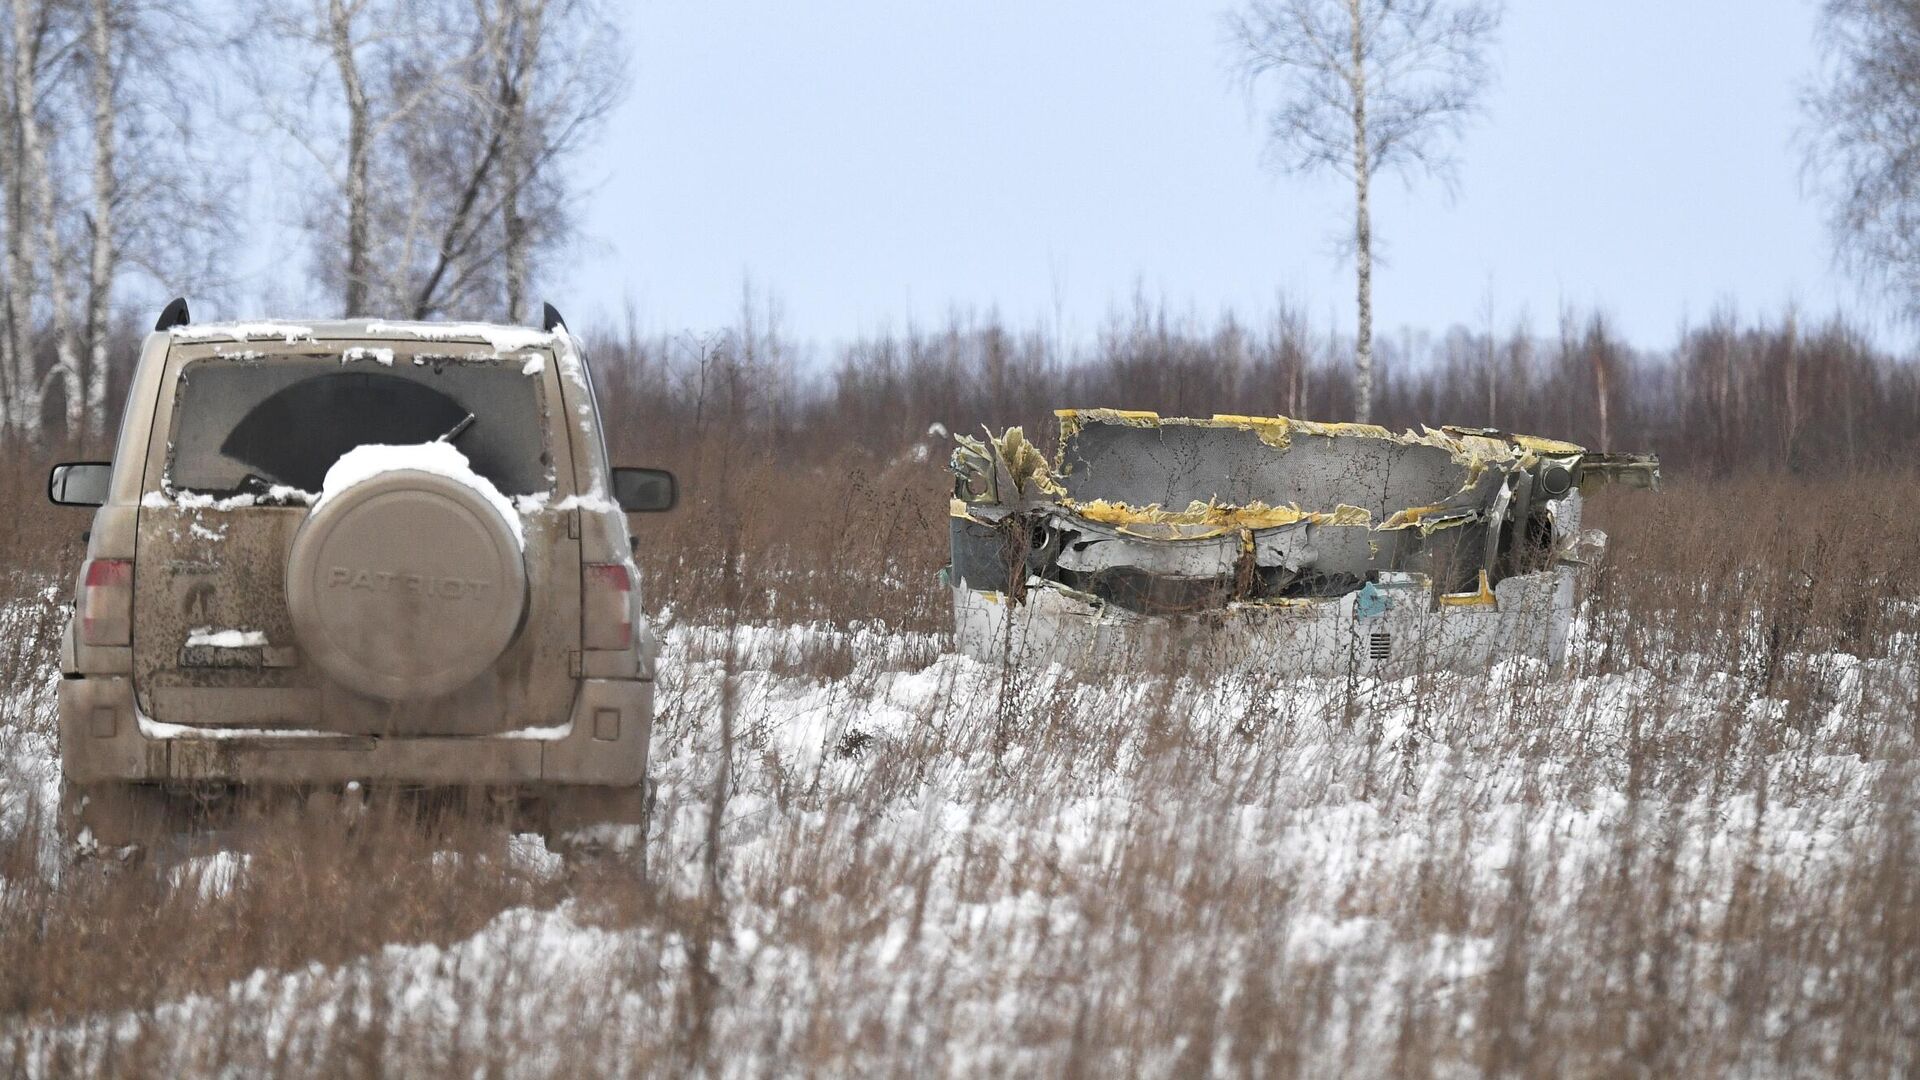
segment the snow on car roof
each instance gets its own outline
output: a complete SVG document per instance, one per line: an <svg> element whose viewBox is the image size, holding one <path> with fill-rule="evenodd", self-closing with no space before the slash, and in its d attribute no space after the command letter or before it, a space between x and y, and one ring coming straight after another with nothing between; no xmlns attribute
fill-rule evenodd
<svg viewBox="0 0 1920 1080"><path fill-rule="evenodd" d="M167 331L174 340L186 342L211 341L241 341L275 339L288 343L336 339L382 339L435 341L481 341L500 353L558 343L558 334L528 327L481 323L424 322L383 320L336 320L307 323L272 320L181 325Z"/></svg>

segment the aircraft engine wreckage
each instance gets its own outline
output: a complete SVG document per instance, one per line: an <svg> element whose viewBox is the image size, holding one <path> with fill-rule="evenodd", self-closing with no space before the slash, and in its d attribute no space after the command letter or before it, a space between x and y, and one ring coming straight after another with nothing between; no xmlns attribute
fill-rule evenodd
<svg viewBox="0 0 1920 1080"><path fill-rule="evenodd" d="M1650 489L1658 485L1657 457L1592 452L1573 444L1486 429L1449 427L1396 435L1379 426L1220 415L1207 419L1162 418L1150 412L1060 410L1060 443L1052 465L1016 428L982 439L960 437L952 459L951 562L943 576L954 592L957 644L977 659L1164 664L1169 657L1297 674L1402 675L1421 670L1482 667L1506 655L1532 656L1557 669L1565 659L1577 572L1604 543L1603 535L1580 532L1580 492L1609 481Z"/></svg>

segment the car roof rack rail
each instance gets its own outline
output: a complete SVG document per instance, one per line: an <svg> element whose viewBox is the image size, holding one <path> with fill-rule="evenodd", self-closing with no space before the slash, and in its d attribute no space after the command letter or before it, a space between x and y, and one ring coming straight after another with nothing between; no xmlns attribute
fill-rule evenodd
<svg viewBox="0 0 1920 1080"><path fill-rule="evenodd" d="M190 321L190 313L185 297L176 297L164 307L155 325L155 332L164 332L178 326L188 325Z"/></svg>
<svg viewBox="0 0 1920 1080"><path fill-rule="evenodd" d="M543 303L542 331L550 333L557 329L565 327L564 319L555 307L550 303Z"/></svg>

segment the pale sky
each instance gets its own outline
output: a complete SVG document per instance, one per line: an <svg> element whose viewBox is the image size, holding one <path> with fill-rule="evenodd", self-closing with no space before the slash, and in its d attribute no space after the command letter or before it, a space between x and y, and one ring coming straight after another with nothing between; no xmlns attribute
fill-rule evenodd
<svg viewBox="0 0 1920 1080"><path fill-rule="evenodd" d="M1215 0L988 0L942 5L899 0L635 0L627 10L633 89L578 170L588 185L579 252L536 284L578 327L624 319L629 303L646 332L710 331L737 320L744 281L779 303L788 335L823 347L870 332L941 325L951 311L997 312L1017 329L1052 328L1083 343L1138 292L1179 316L1266 318L1284 293L1322 330L1352 331L1353 273L1337 245L1351 228L1351 192L1338 176L1277 176L1263 166L1261 122L1229 77ZM1501 331L1525 315L1536 332L1550 332L1563 305L1604 309L1635 344L1664 348L1723 303L1746 315L1775 315L1791 302L1816 319L1839 309L1872 319L1874 297L1834 268L1821 202L1802 185L1799 96L1816 67L1815 0L1510 0L1485 115L1460 143L1457 194L1432 181L1382 178L1375 193L1377 326L1382 335L1484 325L1489 304ZM285 255L274 255L246 307L299 307ZM298 208L268 189L262 216L289 222Z"/></svg>
<svg viewBox="0 0 1920 1080"><path fill-rule="evenodd" d="M630 299L646 329L713 328L734 318L745 278L779 300L789 332L822 344L880 329L941 322L951 309L994 309L1019 326L1061 321L1084 338L1138 289L1181 314L1266 314L1283 291L1320 323L1352 324L1351 268L1334 247L1350 216L1350 195L1337 177L1277 177L1262 167L1258 122L1226 75L1216 3L1199 0L992 0L940 5L883 0L647 0L631 8L634 90L586 170L597 183L584 218L588 247L546 290L577 322L618 315ZM1797 98L1816 61L1811 0L1511 0L1498 54L1500 81L1462 146L1457 197L1433 183L1382 182L1376 218L1386 260L1376 286L1381 331L1481 324L1489 298L1503 327L1525 311L1545 331L1563 303L1603 306L1634 341L1661 346L1724 301L1744 312L1863 310L1868 298L1833 267L1820 204L1801 189Z"/></svg>

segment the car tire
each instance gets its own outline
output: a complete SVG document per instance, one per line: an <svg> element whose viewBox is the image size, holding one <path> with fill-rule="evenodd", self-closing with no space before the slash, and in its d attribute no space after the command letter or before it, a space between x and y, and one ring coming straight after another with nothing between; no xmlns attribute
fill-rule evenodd
<svg viewBox="0 0 1920 1080"><path fill-rule="evenodd" d="M288 610L304 656L336 683L364 696L390 701L442 699L486 674L520 633L528 607L528 577L520 540L508 515L466 483L437 474L404 468L376 474L335 493L311 510L292 540L285 576Z"/></svg>

